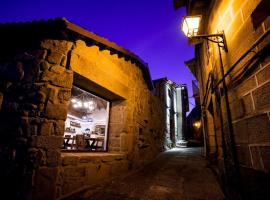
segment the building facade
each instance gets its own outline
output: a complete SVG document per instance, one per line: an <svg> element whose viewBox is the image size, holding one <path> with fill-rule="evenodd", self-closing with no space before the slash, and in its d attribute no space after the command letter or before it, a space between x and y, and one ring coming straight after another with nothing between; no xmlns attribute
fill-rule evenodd
<svg viewBox="0 0 270 200"><path fill-rule="evenodd" d="M140 58L123 48L64 19L57 19L45 21L35 21L27 23L0 24L1 41L0 54L0 167L1 195L12 199L62 199L129 170L137 168L149 162L160 152L164 150L164 128L164 104L152 94L153 86L147 65Z"/></svg>
<svg viewBox="0 0 270 200"><path fill-rule="evenodd" d="M175 147L179 144L185 145L186 125L186 114L189 110L188 97L187 86L184 84L177 84L170 80L166 78L162 78L153 81L155 89L154 90L155 95L160 98L164 105L166 109L165 116L166 120L165 123L166 143L166 147L169 148Z"/></svg>
<svg viewBox="0 0 270 200"><path fill-rule="evenodd" d="M192 82L193 97L195 101L195 105L194 107L188 115L187 118L187 130L186 139L188 143L188 146L203 146L204 144L204 139L202 131L201 118L201 110L199 92L198 81L194 80ZM185 62L188 63L190 62Z"/></svg>
<svg viewBox="0 0 270 200"><path fill-rule="evenodd" d="M206 35L224 32L227 43L228 52L213 42L205 40L198 41L190 38L190 43L195 44L195 58L192 62L188 62L188 66L199 81L200 89L200 100L202 111L203 128L206 140L208 158L214 163L228 198L233 199L268 199L270 196L269 190L270 182L269 174L270 166L270 121L269 123L270 101L270 52L270 2L266 0L191 0L183 1L179 0L174 0L176 7L186 6L187 10L187 15L202 15L202 25L199 30L199 34L206 34Z"/></svg>

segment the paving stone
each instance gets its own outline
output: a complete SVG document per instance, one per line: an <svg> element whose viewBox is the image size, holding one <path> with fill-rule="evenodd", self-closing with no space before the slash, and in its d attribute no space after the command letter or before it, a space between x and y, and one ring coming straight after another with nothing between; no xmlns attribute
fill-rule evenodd
<svg viewBox="0 0 270 200"><path fill-rule="evenodd" d="M180 149L175 149L163 153L154 161L140 170L131 173L127 176L115 179L84 192L71 197L70 199L99 200L169 200L223 200L224 196L213 173L207 166L207 162L201 155L201 148L184 148Z"/></svg>

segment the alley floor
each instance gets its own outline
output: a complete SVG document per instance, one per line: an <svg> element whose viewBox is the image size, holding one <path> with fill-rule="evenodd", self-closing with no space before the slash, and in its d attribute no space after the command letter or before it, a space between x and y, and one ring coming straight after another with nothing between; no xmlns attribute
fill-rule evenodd
<svg viewBox="0 0 270 200"><path fill-rule="evenodd" d="M213 173L207 166L207 161L201 156L202 148L178 148L160 154L155 161L141 169L123 178L116 179L105 185L95 188L95 190L86 192L76 199L95 200L223 200L224 196Z"/></svg>

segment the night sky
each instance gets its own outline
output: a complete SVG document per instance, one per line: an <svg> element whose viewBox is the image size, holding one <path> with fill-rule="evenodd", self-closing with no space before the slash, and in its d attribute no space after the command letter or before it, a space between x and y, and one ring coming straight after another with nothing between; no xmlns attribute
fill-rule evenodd
<svg viewBox="0 0 270 200"><path fill-rule="evenodd" d="M58 17L65 17L71 22L87 29L131 51L148 63L152 79L156 79L166 77L177 83L187 83L189 91L189 96L192 96L191 82L194 78L187 67L185 66L184 61L191 59L194 55L194 48L188 45L188 41L180 30L181 18L185 13L185 9L174 10L173 5L173 0L45 0L0 0L0 23L10 22L29 21L41 19L46 19ZM190 98L190 108L192 108L194 103L193 98Z"/></svg>

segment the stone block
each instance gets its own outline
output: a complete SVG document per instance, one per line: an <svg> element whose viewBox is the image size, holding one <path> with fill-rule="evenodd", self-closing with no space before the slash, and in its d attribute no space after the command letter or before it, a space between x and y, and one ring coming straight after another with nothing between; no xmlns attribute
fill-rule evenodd
<svg viewBox="0 0 270 200"><path fill-rule="evenodd" d="M244 112L243 100L242 99L238 99L230 103L230 106L232 117L233 120L238 119L244 116L245 113ZM226 109L223 109L223 112L226 112Z"/></svg>
<svg viewBox="0 0 270 200"><path fill-rule="evenodd" d="M64 174L62 175L66 178L73 177L85 177L86 175L86 168L82 166L68 166L63 168L64 170Z"/></svg>
<svg viewBox="0 0 270 200"><path fill-rule="evenodd" d="M64 55L62 58L62 61L61 59L60 64L61 66L69 68L69 66L67 66L67 56Z"/></svg>
<svg viewBox="0 0 270 200"><path fill-rule="evenodd" d="M110 153L111 152L120 152L121 150L119 146L113 147L115 146L109 146Z"/></svg>
<svg viewBox="0 0 270 200"><path fill-rule="evenodd" d="M260 87L254 91L252 93L254 101L256 111L257 110L261 110L259 111L265 110L269 110L270 106L270 82L268 82Z"/></svg>
<svg viewBox="0 0 270 200"><path fill-rule="evenodd" d="M47 156L46 155L46 151L43 151L45 150L38 148L40 149L36 148L32 148L28 149L28 154L29 160L34 169L36 169L42 166L46 165Z"/></svg>
<svg viewBox="0 0 270 200"><path fill-rule="evenodd" d="M247 145L243 144L239 145L237 145L236 148L238 159L240 164L245 166L247 167L251 167L252 163L251 165L251 157L250 153L249 148Z"/></svg>
<svg viewBox="0 0 270 200"><path fill-rule="evenodd" d="M41 91L39 91L37 95L37 100L41 103L45 103L45 102L47 98L47 94Z"/></svg>
<svg viewBox="0 0 270 200"><path fill-rule="evenodd" d="M121 139L120 143L121 151L127 151L131 148L132 144L132 137L131 133L130 135L125 134L121 134Z"/></svg>
<svg viewBox="0 0 270 200"><path fill-rule="evenodd" d="M105 179L109 178L110 174L110 165L104 163L102 164L88 164L86 167L86 175L87 173L86 183L89 185L93 185L105 180Z"/></svg>
<svg viewBox="0 0 270 200"><path fill-rule="evenodd" d="M85 182L84 178L78 177L70 177L68 178L64 178L62 189L62 194L68 194L73 192L83 187L85 183Z"/></svg>
<svg viewBox="0 0 270 200"><path fill-rule="evenodd" d="M129 167L129 162L125 160L126 161L119 161L111 163L110 164L111 168L110 173L112 176L118 175L122 173L126 173L124 172L127 171Z"/></svg>
<svg viewBox="0 0 270 200"><path fill-rule="evenodd" d="M77 165L79 161L79 157L77 156L64 156L66 157L62 157L62 164L63 166L72 165Z"/></svg>
<svg viewBox="0 0 270 200"><path fill-rule="evenodd" d="M41 76L41 80L43 81L47 81L51 83L53 85L65 88L71 89L73 82L73 72L69 70L65 70L62 74L57 74L51 71L44 71Z"/></svg>
<svg viewBox="0 0 270 200"><path fill-rule="evenodd" d="M109 165L105 163L98 165L97 168L97 176L99 180L105 180L103 179L109 178L110 172L110 167L111 169L110 165Z"/></svg>
<svg viewBox="0 0 270 200"><path fill-rule="evenodd" d="M63 120L65 120L67 116L67 104L56 104L48 103L46 106L45 116L50 119Z"/></svg>
<svg viewBox="0 0 270 200"><path fill-rule="evenodd" d="M69 89L60 89L58 93L58 98L60 102L69 101L71 96L71 90Z"/></svg>
<svg viewBox="0 0 270 200"><path fill-rule="evenodd" d="M268 118L267 114L262 114L257 116L250 118L252 119L248 121L248 127L249 139L249 143L265 143L270 142L270 136L269 132L270 128L269 118Z"/></svg>
<svg viewBox="0 0 270 200"><path fill-rule="evenodd" d="M47 121L43 122L40 126L40 131L39 135L46 136L47 136L51 135L53 128L53 123L50 121Z"/></svg>
<svg viewBox="0 0 270 200"><path fill-rule="evenodd" d="M246 80L237 86L236 89L237 95L241 96L246 94L247 93L251 90L257 87L256 80L255 81L255 76L252 76L252 77Z"/></svg>
<svg viewBox="0 0 270 200"><path fill-rule="evenodd" d="M269 174L270 170L270 145L264 145L266 146L261 146L260 149L262 161L263 163L264 171L267 171Z"/></svg>
<svg viewBox="0 0 270 200"><path fill-rule="evenodd" d="M228 38L228 44L230 44L231 40L231 39L234 35L236 32L237 34L237 32L243 23L241 15L241 13L236 14L238 15L234 15L232 23L229 30L231 31L226 32L226 36L228 36L225 38Z"/></svg>
<svg viewBox="0 0 270 200"><path fill-rule="evenodd" d="M50 66L50 62L49 64L48 62L43 60L43 61L40 62L40 69L43 71L48 71L51 65Z"/></svg>
<svg viewBox="0 0 270 200"><path fill-rule="evenodd" d="M86 167L86 179L85 181L86 185L92 185L97 183L98 182L97 169L97 164L88 164Z"/></svg>
<svg viewBox="0 0 270 200"><path fill-rule="evenodd" d="M80 163L100 163L101 159L101 157L97 156L89 156L85 155L87 156L80 155L79 160Z"/></svg>
<svg viewBox="0 0 270 200"><path fill-rule="evenodd" d="M28 53L36 58L36 59L41 60L45 59L47 54L47 50L43 49L39 49L31 51Z"/></svg>
<svg viewBox="0 0 270 200"><path fill-rule="evenodd" d="M269 65L264 68L259 72L256 74L257 80L259 85L269 80L270 80L270 62Z"/></svg>
<svg viewBox="0 0 270 200"><path fill-rule="evenodd" d="M109 138L109 145L110 149L112 147L120 147L120 138L110 137Z"/></svg>
<svg viewBox="0 0 270 200"><path fill-rule="evenodd" d="M259 43L257 47L257 51L259 51L266 47L266 52L269 51L269 46L267 49L267 47L269 44L270 39L270 35L269 34L263 39L265 40L263 40ZM259 26L256 30L256 33L258 29L262 29L263 31L261 35L263 35L264 31L263 26ZM269 58L268 59L267 57L269 57L269 55L268 53L267 55L263 55L262 57L263 59L263 56L267 56L266 57L266 62L268 60L269 62ZM265 62L262 60L263 65Z"/></svg>
<svg viewBox="0 0 270 200"><path fill-rule="evenodd" d="M245 115L249 115L254 112L254 109L252 99L251 94L247 94L249 95L243 96L242 100L244 108L244 111Z"/></svg>
<svg viewBox="0 0 270 200"><path fill-rule="evenodd" d="M58 136L63 136L64 134L65 125L65 121L63 120L56 120L58 121L54 121L53 124L53 130L52 134Z"/></svg>
<svg viewBox="0 0 270 200"><path fill-rule="evenodd" d="M50 66L52 67L48 70L56 74L60 75L66 72L66 69L63 67L59 65L52 65L54 66Z"/></svg>
<svg viewBox="0 0 270 200"><path fill-rule="evenodd" d="M31 146L34 147L38 147L48 149L61 149L63 142L63 137L55 136L32 136L31 139Z"/></svg>
<svg viewBox="0 0 270 200"><path fill-rule="evenodd" d="M248 18L243 24L243 25L238 28L240 30L236 31L235 37L234 35L231 42L228 37L228 48L230 49L234 49L233 51L229 51L230 58L230 62L229 65L231 65L235 63L238 58L239 60L240 56L242 56L244 52L248 50L251 46L263 33L263 28L261 27L257 28L254 32L253 24L252 26L251 18ZM242 67L242 65L238 65L238 67L236 67L234 71L236 71ZM244 62L241 62L241 64L244 64ZM251 34L246 34L249 33Z"/></svg>
<svg viewBox="0 0 270 200"><path fill-rule="evenodd" d="M236 12L240 11L240 9L241 9L243 4L245 1L234 0L233 2L232 0L232 9L233 13L238 13Z"/></svg>
<svg viewBox="0 0 270 200"><path fill-rule="evenodd" d="M114 109L111 109L110 116L110 123L122 123L124 119L123 118L123 113L118 111Z"/></svg>
<svg viewBox="0 0 270 200"><path fill-rule="evenodd" d="M264 22L265 31L266 29L267 31L270 27L270 16L268 16Z"/></svg>
<svg viewBox="0 0 270 200"><path fill-rule="evenodd" d="M262 60L261 64L263 68L267 66L268 65L270 65L270 55L266 57ZM268 42L270 40L269 38Z"/></svg>
<svg viewBox="0 0 270 200"><path fill-rule="evenodd" d="M52 199L56 199L56 181L58 174L58 168L52 168L42 167L37 170L35 174L35 179L34 184L35 182L32 199L45 200Z"/></svg>
<svg viewBox="0 0 270 200"><path fill-rule="evenodd" d="M118 136L119 138L121 131L122 133L125 127L125 124L121 123L110 123L109 125L109 129L110 133L114 134L114 136Z"/></svg>
<svg viewBox="0 0 270 200"><path fill-rule="evenodd" d="M111 162L115 160L115 157L110 155L104 155L105 156L102 156L101 160L104 164L105 163Z"/></svg>
<svg viewBox="0 0 270 200"><path fill-rule="evenodd" d="M59 89L58 87L50 85L47 85L47 89L46 87L47 93L47 97L45 98L49 99L47 100L54 103L58 103L58 98L57 96Z"/></svg>
<svg viewBox="0 0 270 200"><path fill-rule="evenodd" d="M47 152L47 165L50 167L55 167L60 166L61 160L61 151L56 149L49 149Z"/></svg>
<svg viewBox="0 0 270 200"><path fill-rule="evenodd" d="M245 4L243 5L242 10L244 20L245 20L250 17L252 13L257 6L261 0L247 0Z"/></svg>
<svg viewBox="0 0 270 200"><path fill-rule="evenodd" d="M260 115L259 115L244 119L235 123L234 122L234 127L235 139L236 143L253 143L270 142L270 134L269 136L270 125L269 120L267 114L262 114Z"/></svg>
<svg viewBox="0 0 270 200"><path fill-rule="evenodd" d="M230 26L229 26L231 22L234 22L234 20L232 20L232 17L230 12L225 12L224 11L223 16L222 18L219 18L218 22L217 27L219 27L219 30L224 30L225 32L226 35L229 30L230 30Z"/></svg>
<svg viewBox="0 0 270 200"><path fill-rule="evenodd" d="M47 57L47 61L52 64L55 64L60 65L61 61L64 56L64 54L54 49L55 50L51 50L48 55Z"/></svg>
<svg viewBox="0 0 270 200"><path fill-rule="evenodd" d="M260 152L260 148L257 146L250 146L250 150L252 158L252 166L254 169L263 170L263 164L261 158Z"/></svg>
<svg viewBox="0 0 270 200"><path fill-rule="evenodd" d="M248 143L248 133L246 132L247 128L246 126L247 126L245 122L245 120L240 120L242 121L239 121L233 124L235 137L235 141L237 144L240 143Z"/></svg>
<svg viewBox="0 0 270 200"><path fill-rule="evenodd" d="M65 54L72 48L73 44L72 42L61 40L43 40L41 43L41 47L47 49L51 50L58 49L56 50L62 53Z"/></svg>

